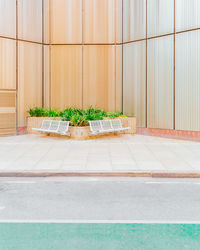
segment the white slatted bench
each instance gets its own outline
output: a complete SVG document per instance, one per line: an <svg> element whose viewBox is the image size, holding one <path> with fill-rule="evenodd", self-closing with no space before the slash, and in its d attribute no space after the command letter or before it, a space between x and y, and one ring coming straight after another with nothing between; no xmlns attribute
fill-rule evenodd
<svg viewBox="0 0 200 250"><path fill-rule="evenodd" d="M130 129L130 127L126 127L124 128L123 129L122 124L120 119L114 119L110 120L103 120L93 121L89 121L90 129L91 133L90 131L89 135L96 135L105 133L109 133L120 132L125 131Z"/></svg>
<svg viewBox="0 0 200 250"><path fill-rule="evenodd" d="M32 130L40 132L50 134L48 133L53 133L63 135L68 135L69 137L70 133L68 132L69 128L69 123L71 122L67 121L56 121L48 120L44 120L42 123L42 124L41 128L32 128Z"/></svg>

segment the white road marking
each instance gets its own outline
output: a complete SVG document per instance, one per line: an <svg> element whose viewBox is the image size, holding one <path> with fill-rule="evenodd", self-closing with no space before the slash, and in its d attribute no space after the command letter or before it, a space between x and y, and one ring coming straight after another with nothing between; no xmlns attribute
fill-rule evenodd
<svg viewBox="0 0 200 250"><path fill-rule="evenodd" d="M192 184L199 185L200 185L200 183L192 182L150 182L145 184L187 184L194 185Z"/></svg>
<svg viewBox="0 0 200 250"><path fill-rule="evenodd" d="M0 210L2 210L6 208L4 206L0 206Z"/></svg>
<svg viewBox="0 0 200 250"><path fill-rule="evenodd" d="M4 181L1 183L14 184L34 184L37 182L25 181Z"/></svg>
<svg viewBox="0 0 200 250"><path fill-rule="evenodd" d="M60 224L65 223L88 223L95 224L93 223L103 224L101 223L110 224L117 224L115 223L122 224L144 224L200 224L200 221L166 221L142 220L0 220L0 223L62 223Z"/></svg>

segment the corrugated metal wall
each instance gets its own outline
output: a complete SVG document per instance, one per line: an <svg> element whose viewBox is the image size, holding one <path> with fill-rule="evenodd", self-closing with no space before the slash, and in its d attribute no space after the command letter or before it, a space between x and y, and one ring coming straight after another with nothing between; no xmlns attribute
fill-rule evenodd
<svg viewBox="0 0 200 250"><path fill-rule="evenodd" d="M147 103L147 127L152 128L173 129L173 78L173 62L174 64L173 49L174 44L173 41L173 36L166 36L153 39L147 40Z"/></svg>
<svg viewBox="0 0 200 250"><path fill-rule="evenodd" d="M200 95L199 67L200 35L200 0L194 0L54 0L0 0L0 91L13 94L17 97L16 106L11 108L1 106L0 113L4 116L18 113L16 121L18 126L25 126L26 110L35 105L50 107L62 108L68 105L83 107L92 105L110 110L122 110L128 115L137 115L139 127L175 129L200 131L199 105Z"/></svg>
<svg viewBox="0 0 200 250"><path fill-rule="evenodd" d="M137 115L137 124L140 128L145 126L145 118L146 86L146 41L138 41L140 42L129 43L124 46L124 54L123 75L124 89L123 108L125 113L129 116Z"/></svg>
<svg viewBox="0 0 200 250"><path fill-rule="evenodd" d="M176 71L176 83L175 114L176 114L175 121L175 128L178 130L187 130L200 131L200 30L196 31L181 33L176 35L176 65L175 63Z"/></svg>
<svg viewBox="0 0 200 250"><path fill-rule="evenodd" d="M136 115L138 119L138 126L152 128L171 129L195 131L200 131L200 30L200 0L155 0L139 1L135 0L129 1L124 0L124 18L123 27L124 31L123 60L123 106L124 112L128 115ZM141 51L140 43L146 44L146 56ZM134 31L135 23L140 27L141 33ZM135 14L135 8L137 8L140 15ZM142 99L142 107L138 110ZM146 26L143 25L146 19ZM138 89L143 91L138 93ZM146 86L144 94L144 86ZM146 34L144 31L145 26Z"/></svg>

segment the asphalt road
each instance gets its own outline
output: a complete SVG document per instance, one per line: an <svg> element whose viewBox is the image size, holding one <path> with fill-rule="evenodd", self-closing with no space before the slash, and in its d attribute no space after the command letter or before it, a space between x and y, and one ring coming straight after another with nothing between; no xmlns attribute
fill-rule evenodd
<svg viewBox="0 0 200 250"><path fill-rule="evenodd" d="M167 179L145 178L0 178L0 221L45 221L82 222L87 221L96 222L102 221L124 222L171 223L176 222L187 223L200 222L200 179Z"/></svg>

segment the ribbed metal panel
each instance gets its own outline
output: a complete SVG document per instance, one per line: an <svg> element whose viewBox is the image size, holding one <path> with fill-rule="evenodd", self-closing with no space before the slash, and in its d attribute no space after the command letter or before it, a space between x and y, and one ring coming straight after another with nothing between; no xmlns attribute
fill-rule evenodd
<svg viewBox="0 0 200 250"><path fill-rule="evenodd" d="M148 37L155 36L159 36L159 35L172 33L174 30L174 0L147 0L147 27Z"/></svg>
<svg viewBox="0 0 200 250"><path fill-rule="evenodd" d="M3 36L9 37L16 38L16 0L0 0L0 35Z"/></svg>
<svg viewBox="0 0 200 250"><path fill-rule="evenodd" d="M16 93L14 90L13 92L9 91L0 91L0 134L9 133L14 133L16 128Z"/></svg>
<svg viewBox="0 0 200 250"><path fill-rule="evenodd" d="M126 0L124 1L123 12L124 10L123 17L123 38L125 42L130 41L142 39L146 37L146 0Z"/></svg>
<svg viewBox="0 0 200 250"><path fill-rule="evenodd" d="M4 113L0 113L0 130L0 134L4 131L1 131L2 130L7 130L12 129L13 131L16 127L16 114L14 113L10 113L6 114Z"/></svg>
<svg viewBox="0 0 200 250"><path fill-rule="evenodd" d="M145 96L146 64L146 41L139 41L141 42L136 42L124 45L124 56L123 65L124 69L123 74L123 109L125 114L129 116L137 116L137 124L140 128L145 126Z"/></svg>
<svg viewBox="0 0 200 250"><path fill-rule="evenodd" d="M0 108L15 108L16 106L16 92L6 91L0 91Z"/></svg>
<svg viewBox="0 0 200 250"><path fill-rule="evenodd" d="M148 56L147 65L148 69L147 72L147 76L148 106L148 114L147 112L148 120L148 127L151 128L173 129L173 35L164 37L148 40Z"/></svg>
<svg viewBox="0 0 200 250"><path fill-rule="evenodd" d="M181 31L190 29L199 28L200 26L200 0L176 0L176 31Z"/></svg>
<svg viewBox="0 0 200 250"><path fill-rule="evenodd" d="M176 65L175 63L176 71L175 77L176 89L176 121L175 126L177 130L183 130L200 131L200 30L183 33L176 35Z"/></svg>
<svg viewBox="0 0 200 250"><path fill-rule="evenodd" d="M18 0L18 37L21 39L25 40L38 42L42 42L42 1L40 0L30 0L26 1L22 0Z"/></svg>
<svg viewBox="0 0 200 250"><path fill-rule="evenodd" d="M10 39L8 39L0 38L0 89L16 89L16 43L14 40Z"/></svg>

